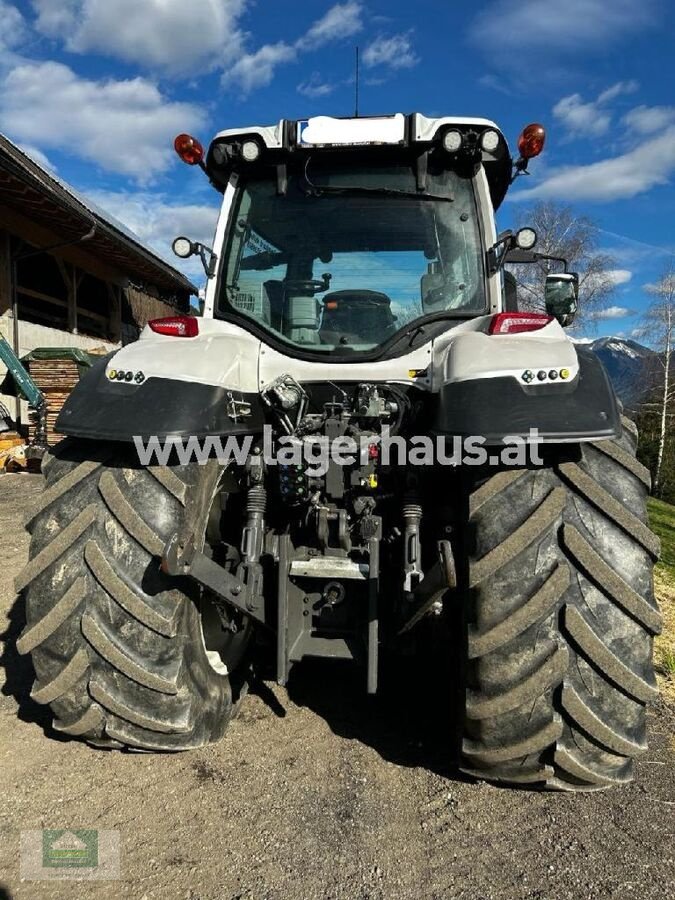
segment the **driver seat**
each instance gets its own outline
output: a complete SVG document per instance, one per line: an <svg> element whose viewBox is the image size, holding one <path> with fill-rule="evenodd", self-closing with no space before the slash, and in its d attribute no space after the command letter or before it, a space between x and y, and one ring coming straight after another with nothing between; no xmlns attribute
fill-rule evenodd
<svg viewBox="0 0 675 900"><path fill-rule="evenodd" d="M391 299L384 293L363 289L347 289L326 294L323 299L323 314L319 334L322 343L337 345L343 343L352 345L366 343L380 344L387 337L394 332L396 319L391 310Z"/></svg>

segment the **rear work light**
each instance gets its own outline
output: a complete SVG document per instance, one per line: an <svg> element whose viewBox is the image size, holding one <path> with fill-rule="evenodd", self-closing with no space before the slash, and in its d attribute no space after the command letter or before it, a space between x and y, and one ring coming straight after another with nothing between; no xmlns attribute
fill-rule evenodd
<svg viewBox="0 0 675 900"><path fill-rule="evenodd" d="M191 316L171 316L147 321L151 330L156 333L176 337L196 337L199 333L199 327L198 318Z"/></svg>
<svg viewBox="0 0 675 900"><path fill-rule="evenodd" d="M488 334L495 335L512 334L539 330L548 324L553 321L553 317L543 313L536 313L502 312L494 315L491 320L488 329Z"/></svg>

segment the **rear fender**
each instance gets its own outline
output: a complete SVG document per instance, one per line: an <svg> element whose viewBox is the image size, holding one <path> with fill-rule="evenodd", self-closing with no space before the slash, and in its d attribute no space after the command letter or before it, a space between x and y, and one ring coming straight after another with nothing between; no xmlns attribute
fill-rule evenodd
<svg viewBox="0 0 675 900"><path fill-rule="evenodd" d="M72 392L57 419L56 430L63 434L100 440L133 441L134 437L182 438L254 433L261 430L264 417L258 389L258 359L260 342L242 330L228 327L226 323L200 319L200 334L193 338L180 338L156 334L148 328L144 329L139 340L106 357L92 367Z"/></svg>
<svg viewBox="0 0 675 900"><path fill-rule="evenodd" d="M438 433L465 437L481 436L490 444L502 443L506 437L517 436L530 439L531 429L536 429L539 439L548 442L567 442L617 438L621 433L620 412L611 383L600 361L592 351L572 343L556 321L536 331L509 335L487 335L487 317L472 321L449 332L442 348L435 348L434 385L438 398L434 429Z"/></svg>

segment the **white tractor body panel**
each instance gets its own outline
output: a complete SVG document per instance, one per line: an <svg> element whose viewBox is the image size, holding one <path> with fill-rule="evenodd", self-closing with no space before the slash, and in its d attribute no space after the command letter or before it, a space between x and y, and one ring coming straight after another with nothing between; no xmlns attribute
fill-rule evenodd
<svg viewBox="0 0 675 900"><path fill-rule="evenodd" d="M283 135L284 121L282 120L275 126L254 126L243 128L228 129L218 132L214 139L215 140L223 138L234 138L246 135L256 135L261 138L267 147L275 149L283 146Z"/></svg>
<svg viewBox="0 0 675 900"><path fill-rule="evenodd" d="M523 373L568 369L567 381L573 381L579 369L576 350L555 320L538 331L509 335L490 335L486 334L491 316L481 316L452 327L442 335L403 356L371 362L336 363L329 358L325 360L303 360L283 353L267 345L238 325L215 319L200 319L200 335L193 338L179 338L156 334L146 327L139 340L117 352L108 363L107 371L141 371L147 380L154 377L172 380L193 382L253 394L280 375L289 374L301 382L338 381L361 382L395 382L412 384L421 389L436 392L446 383L509 376L524 384L529 384Z"/></svg>
<svg viewBox="0 0 675 900"><path fill-rule="evenodd" d="M558 322L554 320L543 328L530 332L490 335L486 333L491 317L479 317L461 324L438 337L434 343L432 389L437 390L444 384L455 382L508 376L516 378L520 384L529 384L531 379L522 377L527 371L536 374L540 371L547 372L545 383L551 383L547 373L554 369L558 375L552 380L572 382L580 370L575 347L567 338ZM559 379L560 369L567 369L569 373L566 379Z"/></svg>
<svg viewBox="0 0 675 900"><path fill-rule="evenodd" d="M286 356L267 346L262 345L259 372L261 385L268 383L280 375L289 374L301 382L336 381L371 382L398 382L412 384L424 388L430 384L430 378L418 375L411 375L410 372L428 372L432 357L432 343L431 342L401 357L371 362L341 363L337 364L328 358L325 362L318 360L302 360Z"/></svg>
<svg viewBox="0 0 675 900"><path fill-rule="evenodd" d="M260 341L249 333L238 327L222 321L200 319L200 334L194 338L176 337L157 334L146 326L138 341L124 347L109 360L106 370L142 372L146 380L154 378L191 382L253 393L258 391L258 360Z"/></svg>
<svg viewBox="0 0 675 900"><path fill-rule="evenodd" d="M414 115L414 130L413 137L415 141L422 142L432 141L440 128L453 127L474 127L483 129L490 128L502 134L501 129L492 121L484 118L464 117L444 117L430 118L418 113Z"/></svg>
<svg viewBox="0 0 675 900"><path fill-rule="evenodd" d="M340 118L325 116L312 117L298 122L298 144L325 146L401 143L405 137L405 116L400 112L389 116L349 118ZM492 120L476 117L442 117L430 118L418 113L413 115L413 140L422 143L433 141L440 127L492 128L502 135L501 130ZM214 140L227 139L255 135L262 139L268 148L277 149L283 147L283 136L284 120L273 126L253 126L222 130L216 134Z"/></svg>

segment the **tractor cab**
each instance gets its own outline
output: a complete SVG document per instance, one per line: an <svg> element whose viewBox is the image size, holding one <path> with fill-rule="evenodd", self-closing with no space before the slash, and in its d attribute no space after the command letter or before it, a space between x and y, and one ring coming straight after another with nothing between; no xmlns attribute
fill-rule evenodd
<svg viewBox="0 0 675 900"><path fill-rule="evenodd" d="M488 120L431 119L397 114L389 117L354 119L317 118L299 122L283 121L275 128L253 128L224 131L216 136L204 161L200 146L186 134L177 139L176 149L186 162L197 161L224 196L211 282L207 290L206 315L237 324L286 354L331 359L384 356L414 324L426 324L439 332L463 320L501 309L501 284L488 265L488 253L495 243L494 210L501 202L512 179L514 164L502 133Z"/></svg>

